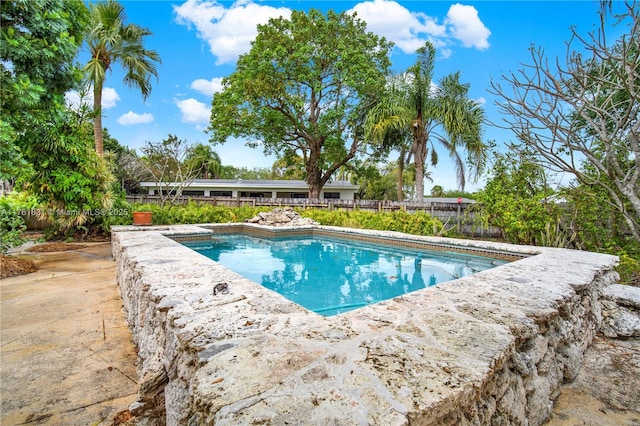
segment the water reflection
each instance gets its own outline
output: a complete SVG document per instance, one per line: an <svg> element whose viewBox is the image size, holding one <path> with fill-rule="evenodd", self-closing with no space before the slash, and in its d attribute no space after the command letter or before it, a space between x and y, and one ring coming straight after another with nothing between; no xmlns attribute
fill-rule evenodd
<svg viewBox="0 0 640 426"><path fill-rule="evenodd" d="M299 304L324 315L331 315L414 291L472 273L477 269L492 267L489 260L473 257L473 261L466 259L444 257L440 254L415 250L405 250L327 239L306 238L288 239L265 239L239 235L220 236L220 241L213 243L188 243L188 245L230 269L281 294Z"/></svg>

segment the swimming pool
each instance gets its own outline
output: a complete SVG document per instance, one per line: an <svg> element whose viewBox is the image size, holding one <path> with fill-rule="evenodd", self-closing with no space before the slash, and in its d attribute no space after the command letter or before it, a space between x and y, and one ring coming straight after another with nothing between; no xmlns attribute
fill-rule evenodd
<svg viewBox="0 0 640 426"><path fill-rule="evenodd" d="M478 272L506 263L506 261L468 254L440 252L355 241L331 237L303 236L269 238L240 234L218 235L212 240L187 242L183 244L217 262L223 266L263 286L312 311L325 316L335 315Z"/></svg>
<svg viewBox="0 0 640 426"><path fill-rule="evenodd" d="M278 229L249 224L208 224L153 227L113 227L112 251L116 264L116 275L128 321L138 349L141 417L153 423L166 417L166 424L402 424L486 424L499 423L542 424L564 379L572 378L601 318L599 295L603 287L615 282L617 257L573 250L513 245L486 241L414 236L390 231L373 231L321 226L304 229ZM309 235L330 236L430 250L476 254L511 261L504 265L327 318L311 311L184 246L181 242L216 238L232 232L271 237ZM229 283L227 294L213 294L216 283ZM531 392L525 391L523 383L535 384ZM158 398L159 389L166 397Z"/></svg>

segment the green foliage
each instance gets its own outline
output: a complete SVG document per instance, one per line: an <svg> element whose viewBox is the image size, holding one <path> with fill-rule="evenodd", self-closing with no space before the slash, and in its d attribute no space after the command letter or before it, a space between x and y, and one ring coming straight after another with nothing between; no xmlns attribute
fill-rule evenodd
<svg viewBox="0 0 640 426"><path fill-rule="evenodd" d="M397 185L397 171L387 172L387 170L381 169L375 165L370 163L365 163L356 167L357 171L352 183L359 185L359 189L356 195L359 199L378 200L397 200L398 196Z"/></svg>
<svg viewBox="0 0 640 426"><path fill-rule="evenodd" d="M20 100L10 96L6 97L5 90L10 91L17 89L11 85L5 87L7 77L16 82L38 85L45 89L41 93L41 102L47 103L50 97L58 93L63 93L75 84L80 76L72 64L82 39L85 27L88 21L88 10L81 0L14 0L2 3L0 10L2 25L0 35L0 50L3 61L0 65L2 72L2 102L14 103Z"/></svg>
<svg viewBox="0 0 640 426"><path fill-rule="evenodd" d="M323 225L368 229L395 231L419 235L434 235L442 226L441 222L425 213L419 212L411 214L404 211L384 212L380 213L358 210L347 211L343 210L309 209L297 209L301 216L309 218ZM235 207L216 206L205 203L197 203L192 201L185 205L173 205L163 207L157 204L134 204L131 211L149 211L153 213L153 222L156 225L219 223L238 223L254 217L259 213L271 211L272 207L253 207L249 206ZM125 220L121 220L119 224L131 224L133 218L129 215Z"/></svg>
<svg viewBox="0 0 640 426"><path fill-rule="evenodd" d="M188 149L185 161L188 168L197 172L196 178L211 179L219 179L221 174L221 160L218 154L212 150L211 146L202 144L196 144Z"/></svg>
<svg viewBox="0 0 640 426"><path fill-rule="evenodd" d="M140 192L139 182L146 178L148 174L135 149L121 145L118 140L110 136L108 129L104 128L103 135L104 155L110 166L110 169L116 180L117 186L114 190L118 192L123 191L127 194L136 194Z"/></svg>
<svg viewBox="0 0 640 426"><path fill-rule="evenodd" d="M476 200L477 196L477 194L476 193L472 193L460 190L446 190L442 193L442 197L453 198L465 198L473 200Z"/></svg>
<svg viewBox="0 0 640 426"><path fill-rule="evenodd" d="M476 180L485 167L486 149L481 139L482 125L484 112L478 103L468 98L469 85L461 82L459 72L450 74L440 79L434 91L433 86L433 70L435 63L435 48L429 43L417 50L417 62L404 72L393 76L386 85L381 101L368 111L365 123L365 130L368 137L382 145L389 144L402 153L410 151L414 157L415 173L415 196L421 200L424 194L425 162L429 153L431 165L435 166L438 161L438 153L435 149L436 143L446 150L454 163L459 186L463 190L466 182L465 164L459 150L466 151L469 164Z"/></svg>
<svg viewBox="0 0 640 426"><path fill-rule="evenodd" d="M120 64L125 70L123 82L128 86L138 88L145 100L152 90L151 77L158 77L156 65L162 62L156 51L145 48L143 38L152 35L152 31L138 25L126 23L126 14L124 6L114 0L107 0L90 3L89 28L86 41L90 55L90 59L84 67L88 85L93 85L93 96L95 150L99 155L103 155L102 100L102 92L107 73L111 70L111 65Z"/></svg>
<svg viewBox="0 0 640 426"><path fill-rule="evenodd" d="M221 179L234 179L257 180L277 179L278 177L271 169L264 167L258 167L250 169L243 167L240 168L229 165L230 166L221 166Z"/></svg>
<svg viewBox="0 0 640 426"><path fill-rule="evenodd" d="M22 238L22 235L26 229L25 222L19 214L19 208L18 210L14 204L13 206L5 196L0 199L0 253L6 253L9 249L20 245L26 240Z"/></svg>
<svg viewBox="0 0 640 426"><path fill-rule="evenodd" d="M131 214L133 210L132 206L126 201L123 193L118 193L114 198L113 203L110 208L102 210L100 219L98 222L99 229L105 233L109 233L111 226L120 225L130 225L132 222L132 216Z"/></svg>
<svg viewBox="0 0 640 426"><path fill-rule="evenodd" d="M621 13L617 13L613 23L602 14L599 26L587 34L580 34L573 27L565 54L558 58L549 58L541 47L530 47L531 62L502 76L502 82L492 80L490 92L498 96L497 107L504 115L504 122L518 137L520 148L533 154L546 169L555 171L565 179L574 178L572 184L593 201L602 205L615 233L619 216L624 220L625 231L640 245L640 135L638 121L640 112L640 2L619 2ZM610 213L613 208L616 212L614 218Z"/></svg>
<svg viewBox="0 0 640 426"><path fill-rule="evenodd" d="M619 256L620 262L617 271L620 276L620 283L640 287L640 253L635 253L635 255L631 255L625 252L620 252L616 254Z"/></svg>
<svg viewBox="0 0 640 426"><path fill-rule="evenodd" d="M158 194L162 205L175 202L182 192L201 172L203 165L197 158L192 156L193 148L187 140L181 139L170 133L167 138L159 142L147 142L141 149L145 156L140 160L149 176L156 184L159 189ZM210 151L207 155L212 155Z"/></svg>
<svg viewBox="0 0 640 426"><path fill-rule="evenodd" d="M88 15L88 11L81 0L18 0L2 2L0 9L0 19L2 23L0 34L0 179L11 181L29 175L30 167L22 154L21 141L23 132L30 131L41 119L46 123L49 109L57 107L60 96L80 80L81 74L73 65L73 60L76 56Z"/></svg>
<svg viewBox="0 0 640 426"><path fill-rule="evenodd" d="M24 157L33 167L34 171L27 181L22 182L24 189L38 199L41 217L55 222L60 232L69 233L80 227L86 229L91 226L99 225L106 211L112 207L114 200L113 185L114 179L104 158L98 156L92 149L90 119L80 111L73 111L60 108L49 116L47 123L40 123L24 133L21 139L22 150Z"/></svg>
<svg viewBox="0 0 640 426"><path fill-rule="evenodd" d="M501 228L506 239L513 243L534 245L552 241L564 242L551 234L555 230L548 225L555 227L559 219L559 213L556 205L550 198L554 193L547 185L544 170L536 163L525 157L514 163L512 158L504 154L496 153L496 159L493 168L493 175L477 198L481 203L477 208L481 209L480 214L485 215L487 222Z"/></svg>
<svg viewBox="0 0 640 426"><path fill-rule="evenodd" d="M153 213L153 225L189 224L214 223L223 223L242 222L255 216L260 212L269 211L269 207L255 207L247 206L230 208L232 207L216 206L205 203L198 203L191 201L185 205L168 205L163 207L157 204L134 204L131 211L149 211ZM127 219L129 224L133 223L130 215Z"/></svg>
<svg viewBox="0 0 640 426"><path fill-rule="evenodd" d="M14 146L3 150L3 167L5 163L4 152L17 153L22 162L17 184L36 198L41 218L54 220L60 231L70 232L79 227L85 228L100 222L103 210L111 207L113 196L111 189L113 178L105 161L92 154L91 123L87 109L72 111L65 108L64 93L79 84L82 75L74 63L88 19L88 11L81 0L49 0L35 1L19 0L2 4L1 67L2 73L0 118L2 122L3 139Z"/></svg>
<svg viewBox="0 0 640 426"><path fill-rule="evenodd" d="M354 157L363 143L362 121L367 108L377 97L390 63L387 55L392 45L367 30L365 23L345 13L328 12L326 16L316 9L308 12L293 11L289 19L281 18L271 19L267 25L258 25L258 34L249 53L240 57L234 72L223 80L223 90L213 96L211 121L208 129L213 143L223 143L233 136L261 142L265 153L277 153L281 158L297 155L304 160L305 178L309 184L311 198L318 198L321 189L337 169ZM257 142L251 142L251 146L257 146Z"/></svg>
<svg viewBox="0 0 640 426"><path fill-rule="evenodd" d="M437 219L423 212L408 213L402 210L390 212L374 212L358 210L347 211L341 210L335 210L308 209L300 211L301 216L310 218L323 225L366 229L394 231L418 235L435 235L442 227L442 223Z"/></svg>

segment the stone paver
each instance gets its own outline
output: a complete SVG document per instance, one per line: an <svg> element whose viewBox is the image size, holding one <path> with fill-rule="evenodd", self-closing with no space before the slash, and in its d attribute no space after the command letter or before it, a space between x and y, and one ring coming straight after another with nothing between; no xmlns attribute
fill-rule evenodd
<svg viewBox="0 0 640 426"><path fill-rule="evenodd" d="M114 262L110 256L110 243L95 243L84 249L64 252L28 254L39 265L40 271L28 275L0 280L1 303L0 308L1 341L0 366L0 425L36 424L61 425L109 425L119 411L125 410L136 399L137 389L136 353L122 308L122 302L114 276Z"/></svg>

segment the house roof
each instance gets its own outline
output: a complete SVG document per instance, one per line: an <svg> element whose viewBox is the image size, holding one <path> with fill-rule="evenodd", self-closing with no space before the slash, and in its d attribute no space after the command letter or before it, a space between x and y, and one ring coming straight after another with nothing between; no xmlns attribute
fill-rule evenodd
<svg viewBox="0 0 640 426"><path fill-rule="evenodd" d="M233 179L196 179L184 186L190 187L209 188L265 188L288 189L308 189L308 184L302 180L255 180ZM331 181L324 185L323 189L343 189L356 190L360 187L347 181ZM166 185L169 183L163 183L159 184L155 182L141 182L139 186L146 187L156 187L159 185Z"/></svg>

